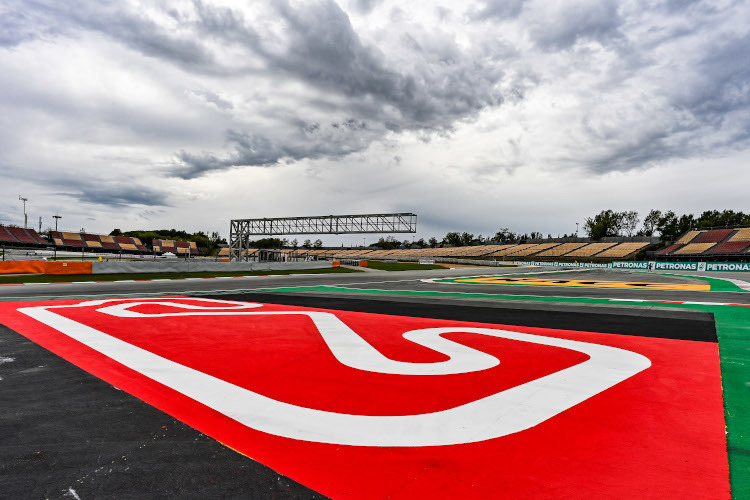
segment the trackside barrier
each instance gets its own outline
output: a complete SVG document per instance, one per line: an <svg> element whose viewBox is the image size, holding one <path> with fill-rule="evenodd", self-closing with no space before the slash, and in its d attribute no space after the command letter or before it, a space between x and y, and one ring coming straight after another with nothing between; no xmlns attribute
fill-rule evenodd
<svg viewBox="0 0 750 500"><path fill-rule="evenodd" d="M694 271L733 271L750 272L750 263L720 262L675 262L653 261L615 261L611 263L596 263L578 262L579 263L558 262L512 261L514 264L521 265L552 266L595 268L636 269L649 269L649 264L653 270Z"/></svg>
<svg viewBox="0 0 750 500"><path fill-rule="evenodd" d="M0 274L36 274L63 275L92 274L92 262L59 262L37 261L31 261L6 261L0 262Z"/></svg>
<svg viewBox="0 0 750 500"><path fill-rule="evenodd" d="M338 262L342 265L354 266L359 267L367 267L367 261L363 260L349 259L340 259Z"/></svg>
<svg viewBox="0 0 750 500"><path fill-rule="evenodd" d="M93 274L145 273L168 272L232 272L255 271L274 271L331 268L333 264L329 261L291 262L225 262L205 261L197 259L131 261L106 261L93 263Z"/></svg>

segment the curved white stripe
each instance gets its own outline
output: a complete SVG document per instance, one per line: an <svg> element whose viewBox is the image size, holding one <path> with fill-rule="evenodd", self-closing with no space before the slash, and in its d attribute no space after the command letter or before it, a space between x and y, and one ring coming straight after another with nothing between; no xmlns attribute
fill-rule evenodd
<svg viewBox="0 0 750 500"><path fill-rule="evenodd" d="M51 309L100 305L109 300L98 300L74 305L20 308L19 311L48 325L114 360L203 404L251 428L276 435L295 439L345 445L403 447L408 446L435 446L475 442L499 437L529 429L649 367L650 361L639 354L608 346L502 330L475 328L466 329L440 328L422 330L430 341L440 338L441 343L456 344L437 336L448 331L466 331L508 339L575 350L587 354L591 358L582 363L515 387L457 407L425 414L386 416L350 415L302 407L275 400L159 356L92 328L54 313Z"/></svg>

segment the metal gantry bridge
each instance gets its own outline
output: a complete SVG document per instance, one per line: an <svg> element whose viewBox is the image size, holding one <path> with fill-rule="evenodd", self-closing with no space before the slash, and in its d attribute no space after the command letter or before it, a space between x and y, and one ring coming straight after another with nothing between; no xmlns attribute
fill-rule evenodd
<svg viewBox="0 0 750 500"><path fill-rule="evenodd" d="M259 236L325 234L354 234L377 233L416 233L417 215L412 213L392 213L388 214L336 215L305 217L243 219L234 219L230 221L230 259L237 260L247 260L246 252L250 236Z"/></svg>

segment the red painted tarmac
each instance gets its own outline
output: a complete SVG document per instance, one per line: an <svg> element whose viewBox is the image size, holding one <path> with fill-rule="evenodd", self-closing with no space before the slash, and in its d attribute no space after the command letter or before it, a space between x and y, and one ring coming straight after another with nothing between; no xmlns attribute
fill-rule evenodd
<svg viewBox="0 0 750 500"><path fill-rule="evenodd" d="M332 313L389 359L415 363L445 362L447 357L401 338L406 330L443 327L505 329L528 334L606 345L641 354L650 360L652 366L527 430L480 442L442 446L404 447L354 446L298 440L257 431L123 365L20 312L19 308L80 303L76 301L0 303L0 315L7 326L87 371L153 405L236 450L324 494L334 497L379 498L439 498L640 497L681 498L708 495L729 498L729 485L718 351L715 343L439 320L263 304L262 311L322 311ZM447 375L393 375L345 367L335 358L310 319L300 315L250 316L116 317L96 312L97 307L55 310L57 314L185 366L291 405L353 415L393 415L426 414L465 404L587 361L588 355L573 350L468 333L447 333L442 336L499 358L500 365L476 372ZM187 311L163 305L143 305L133 309L144 314ZM200 305L195 299L181 298L177 303ZM134 301L122 298L107 305Z"/></svg>

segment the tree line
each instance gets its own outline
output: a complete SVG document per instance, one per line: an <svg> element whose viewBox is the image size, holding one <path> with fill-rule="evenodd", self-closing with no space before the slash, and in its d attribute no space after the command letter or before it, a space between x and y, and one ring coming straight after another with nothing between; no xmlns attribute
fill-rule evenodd
<svg viewBox="0 0 750 500"><path fill-rule="evenodd" d="M659 236L663 242L675 240L682 234L690 230L717 227L750 226L750 214L728 210L712 210L706 211L697 216L693 214L678 214L671 210L663 211L652 208L642 220L637 211L624 211L620 212L609 209L585 219L582 229L586 237L596 240L605 237L646 236ZM391 236L381 239L369 246L382 249L435 247L442 246L465 246L487 244L525 243L529 241L543 239L544 235L540 232L520 233L513 232L506 227L501 229L492 236L475 235L467 232L449 232L440 240L434 237L427 240L422 238L416 241L400 241ZM578 237L576 233L566 234L561 238ZM549 233L546 238L554 238Z"/></svg>
<svg viewBox="0 0 750 500"><path fill-rule="evenodd" d="M592 217L586 219L584 230L589 238L596 239L609 236L659 236L662 241L674 241L682 234L690 230L718 227L746 226L750 225L750 214L728 210L713 210L705 211L698 216L691 214L676 214L673 210L664 211L653 209L641 221L638 212L634 211L619 212L611 210L604 210Z"/></svg>

